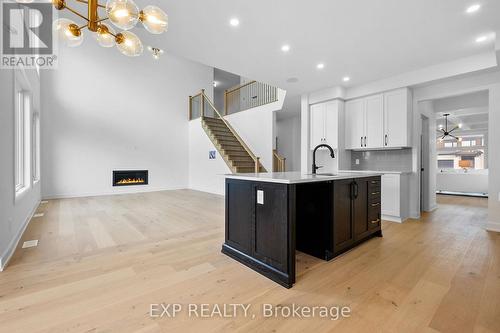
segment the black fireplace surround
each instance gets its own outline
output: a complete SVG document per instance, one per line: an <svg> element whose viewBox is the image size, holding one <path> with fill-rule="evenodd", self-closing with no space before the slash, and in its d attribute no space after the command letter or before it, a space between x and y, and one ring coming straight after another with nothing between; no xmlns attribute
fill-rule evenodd
<svg viewBox="0 0 500 333"><path fill-rule="evenodd" d="M113 170L113 186L123 186L144 185L148 185L148 170Z"/></svg>

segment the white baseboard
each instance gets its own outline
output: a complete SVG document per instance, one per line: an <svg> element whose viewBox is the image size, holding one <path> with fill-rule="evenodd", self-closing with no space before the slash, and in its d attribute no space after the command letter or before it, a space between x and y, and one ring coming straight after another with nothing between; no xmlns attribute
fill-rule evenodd
<svg viewBox="0 0 500 333"><path fill-rule="evenodd" d="M143 193L156 192L172 190L178 190L187 189L187 187L170 187L168 188L147 188L143 189L124 192L94 192L74 193L52 194L42 196L42 200L65 199L73 198L90 197L104 196L115 195L121 195Z"/></svg>
<svg viewBox="0 0 500 333"><path fill-rule="evenodd" d="M388 215L381 215L381 219L385 221L395 222L398 223L402 223L408 219L406 218L402 219L404 218Z"/></svg>
<svg viewBox="0 0 500 333"><path fill-rule="evenodd" d="M23 223L22 227L20 228L18 232L9 244L7 248L1 256L0 259L0 272L4 270L10 260L16 249L27 227L33 216L37 210L40 204L39 200Z"/></svg>
<svg viewBox="0 0 500 333"><path fill-rule="evenodd" d="M485 230L495 232L500 232L500 223L496 222L491 222L491 221L487 223L486 222L485 227L484 225Z"/></svg>
<svg viewBox="0 0 500 333"><path fill-rule="evenodd" d="M435 211L438 207L437 205L433 205L435 206L431 206L428 210L425 211L427 212L431 212Z"/></svg>

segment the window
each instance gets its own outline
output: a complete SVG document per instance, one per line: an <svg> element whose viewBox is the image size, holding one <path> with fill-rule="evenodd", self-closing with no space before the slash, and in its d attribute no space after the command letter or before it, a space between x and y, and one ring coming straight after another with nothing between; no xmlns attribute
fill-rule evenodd
<svg viewBox="0 0 500 333"><path fill-rule="evenodd" d="M40 116L38 112L34 112L33 115L32 133L33 143L32 145L33 149L33 163L32 161L33 169L33 181L36 182L40 180Z"/></svg>
<svg viewBox="0 0 500 333"><path fill-rule="evenodd" d="M438 168L441 169L453 169L454 167L454 160L452 159L448 160L438 160Z"/></svg>
<svg viewBox="0 0 500 333"><path fill-rule="evenodd" d="M29 160L31 144L29 140L30 134L30 117L31 97L29 93L23 91L19 91L16 93L15 114L15 145L14 149L15 157L15 188L16 194L21 192L26 188L30 186L29 176Z"/></svg>
<svg viewBox="0 0 500 333"><path fill-rule="evenodd" d="M462 147L471 147L472 145L472 143L471 145L472 141L462 141L461 144Z"/></svg>

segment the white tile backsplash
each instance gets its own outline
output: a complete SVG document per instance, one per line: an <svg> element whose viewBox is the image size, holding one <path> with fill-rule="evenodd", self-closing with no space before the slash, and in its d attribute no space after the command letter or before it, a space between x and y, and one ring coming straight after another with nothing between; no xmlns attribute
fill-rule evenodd
<svg viewBox="0 0 500 333"><path fill-rule="evenodd" d="M399 150L375 151L363 151L365 152L353 151L351 154L351 170L363 170L386 171L395 171L408 172L412 170L412 149L397 149Z"/></svg>

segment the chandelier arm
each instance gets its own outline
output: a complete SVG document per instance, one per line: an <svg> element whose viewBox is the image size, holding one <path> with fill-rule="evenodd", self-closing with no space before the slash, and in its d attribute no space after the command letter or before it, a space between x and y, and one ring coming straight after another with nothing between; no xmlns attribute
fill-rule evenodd
<svg viewBox="0 0 500 333"><path fill-rule="evenodd" d="M110 34L112 36L116 39L117 37L117 35L112 33L108 30L106 33Z"/></svg>
<svg viewBox="0 0 500 333"><path fill-rule="evenodd" d="M67 9L74 14L87 21L88 23L89 19L75 10L71 8L66 5L65 4L64 8Z"/></svg>
<svg viewBox="0 0 500 333"><path fill-rule="evenodd" d="M88 3L88 1L82 0L74 0L81 3L89 4ZM106 6L99 4L96 5L101 8L106 8Z"/></svg>
<svg viewBox="0 0 500 333"><path fill-rule="evenodd" d="M101 22L109 19L109 17L105 17L107 18L103 18L96 21L96 23L100 23Z"/></svg>
<svg viewBox="0 0 500 333"><path fill-rule="evenodd" d="M85 25L83 25L77 28L80 30L88 27L86 23Z"/></svg>

